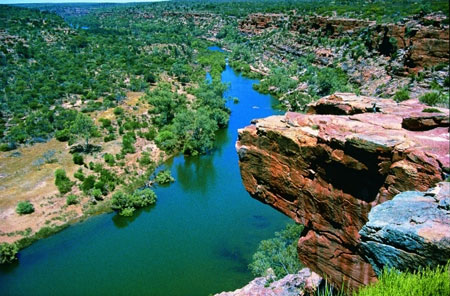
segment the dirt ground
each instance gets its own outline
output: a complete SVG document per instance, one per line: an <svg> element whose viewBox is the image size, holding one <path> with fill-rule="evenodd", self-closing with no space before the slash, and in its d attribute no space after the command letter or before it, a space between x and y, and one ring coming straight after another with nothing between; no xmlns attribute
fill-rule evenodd
<svg viewBox="0 0 450 296"><path fill-rule="evenodd" d="M40 143L7 152L0 152L0 243L5 242L12 243L25 236L32 235L44 226L58 226L78 219L89 206L90 197L83 195L75 185L72 192L80 198L80 204L66 206L66 196L61 195L54 183L54 173L56 169L63 168L71 180L77 180L72 176L81 167L84 171L88 169L73 163L67 142L61 142L53 139L45 143ZM144 169L139 168L138 161L143 152L148 152L152 160L156 162L166 159L166 155L159 150L153 142L139 137L135 143L136 153L127 155L125 159L126 166L139 174L144 172ZM138 100L144 93L129 92L125 101L121 105L127 115L146 116L149 105ZM85 156L85 163L103 161L103 154L108 153L115 154L120 152L122 143L120 139L105 143L100 139L93 139L92 144L101 145L102 151L93 155ZM17 202L29 200L36 210L32 213L27 215L20 215L15 212ZM99 118L114 119L113 109L91 113L92 117L97 124ZM124 168L115 167L110 168L120 175L124 173Z"/></svg>

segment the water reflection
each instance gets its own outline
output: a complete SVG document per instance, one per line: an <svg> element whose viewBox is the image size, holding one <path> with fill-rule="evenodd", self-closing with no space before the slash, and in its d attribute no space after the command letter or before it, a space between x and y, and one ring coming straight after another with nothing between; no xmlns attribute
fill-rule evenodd
<svg viewBox="0 0 450 296"><path fill-rule="evenodd" d="M230 141L230 137L228 132L227 129L222 129L216 132L215 146L214 153L216 153L218 156L222 156L222 154L227 145Z"/></svg>
<svg viewBox="0 0 450 296"><path fill-rule="evenodd" d="M204 195L208 192L208 188L214 187L216 183L217 169L214 164L214 154L209 154L209 155L185 157L184 162L176 164L176 171L177 181L184 191L188 191L193 192L200 193Z"/></svg>
<svg viewBox="0 0 450 296"><path fill-rule="evenodd" d="M133 216L129 217L122 216L118 214L112 216L112 220L115 226L120 229L120 228L124 228L128 226L138 218L143 212L148 213L153 209L155 208L156 204L154 204L146 207L137 209L134 213Z"/></svg>

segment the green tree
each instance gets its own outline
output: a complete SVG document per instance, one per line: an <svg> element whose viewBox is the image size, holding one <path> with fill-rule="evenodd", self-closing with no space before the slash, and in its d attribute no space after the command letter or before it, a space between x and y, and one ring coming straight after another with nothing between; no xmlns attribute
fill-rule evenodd
<svg viewBox="0 0 450 296"><path fill-rule="evenodd" d="M267 269L272 268L277 278L281 278L290 273L297 273L302 267L297 256L297 243L303 229L303 225L293 224L288 224L284 230L275 233L275 238L261 241L258 247L257 252L253 255L253 259L249 266L250 269L255 276L264 276Z"/></svg>
<svg viewBox="0 0 450 296"><path fill-rule="evenodd" d="M88 116L84 114L80 113L79 113L70 128L71 133L77 138L81 138L85 140L85 148L87 152L89 144L89 139L97 134L97 129L92 119Z"/></svg>

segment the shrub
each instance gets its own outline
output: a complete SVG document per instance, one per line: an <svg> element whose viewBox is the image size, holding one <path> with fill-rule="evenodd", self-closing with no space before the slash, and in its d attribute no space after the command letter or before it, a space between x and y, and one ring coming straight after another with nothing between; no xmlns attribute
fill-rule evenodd
<svg viewBox="0 0 450 296"><path fill-rule="evenodd" d="M64 142L69 140L70 138L70 131L67 129L62 129L64 130L60 130L55 133L55 138L59 141Z"/></svg>
<svg viewBox="0 0 450 296"><path fill-rule="evenodd" d="M174 182L175 180L171 175L170 171L168 170L164 170L159 172L158 173L155 179L156 182L161 185L162 184L166 184Z"/></svg>
<svg viewBox="0 0 450 296"><path fill-rule="evenodd" d="M120 213L121 216L129 217L133 216L135 209L136 208L130 207L123 209Z"/></svg>
<svg viewBox="0 0 450 296"><path fill-rule="evenodd" d="M115 160L113 155L108 153L107 152L104 156L104 159L107 164L111 166L113 166L115 164Z"/></svg>
<svg viewBox="0 0 450 296"><path fill-rule="evenodd" d="M135 151L134 142L135 144L135 139L132 133L128 133L122 137L122 154L134 153Z"/></svg>
<svg viewBox="0 0 450 296"><path fill-rule="evenodd" d="M408 90L406 89L402 89L398 91L397 91L394 96L394 100L397 102L401 102L410 99L410 94Z"/></svg>
<svg viewBox="0 0 450 296"><path fill-rule="evenodd" d="M114 110L114 114L116 115L120 115L123 114L124 110L120 107L116 107Z"/></svg>
<svg viewBox="0 0 450 296"><path fill-rule="evenodd" d="M97 178L93 175L88 175L90 176L86 177L82 184L80 185L80 189L86 194L88 194L91 189L94 188L95 183L96 179Z"/></svg>
<svg viewBox="0 0 450 296"><path fill-rule="evenodd" d="M151 189L147 188L142 190L137 190L132 194L127 194L121 191L114 193L112 197L112 202L111 209L118 210L120 215L125 216L132 215L134 209L144 207L156 203L156 195Z"/></svg>
<svg viewBox="0 0 450 296"><path fill-rule="evenodd" d="M79 202L78 197L76 195L72 194L71 194L69 195L68 195L66 199L66 203L67 205L71 205L78 204Z"/></svg>
<svg viewBox="0 0 450 296"><path fill-rule="evenodd" d="M100 117L99 122L101 122L103 128L106 128L111 127L112 123L110 119L101 118Z"/></svg>
<svg viewBox="0 0 450 296"><path fill-rule="evenodd" d="M11 263L17 260L17 256L16 256L19 250L17 244L13 243L12 244L6 243L1 243L0 246L0 264L4 264Z"/></svg>
<svg viewBox="0 0 450 296"><path fill-rule="evenodd" d="M64 169L57 169L55 172L55 184L62 195L70 191L73 185L73 183L66 175L66 173Z"/></svg>
<svg viewBox="0 0 450 296"><path fill-rule="evenodd" d="M155 128L151 127L150 127L147 132L143 134L144 138L148 140L154 140L156 136L157 132Z"/></svg>
<svg viewBox="0 0 450 296"><path fill-rule="evenodd" d="M433 106L443 101L440 94L435 92L431 92L423 95L419 98L419 101L430 106Z"/></svg>
<svg viewBox="0 0 450 296"><path fill-rule="evenodd" d="M145 189L136 190L133 194L132 197L134 207L137 208L144 207L155 203L156 201L156 195L151 189L147 188Z"/></svg>
<svg viewBox="0 0 450 296"><path fill-rule="evenodd" d="M174 150L176 147L178 142L177 139L176 135L172 132L168 130L164 130L159 133L155 139L156 144L162 149L169 152Z"/></svg>
<svg viewBox="0 0 450 296"><path fill-rule="evenodd" d="M100 189L96 188L94 188L91 193L93 197L97 200L101 200L103 199L102 195L102 191Z"/></svg>
<svg viewBox="0 0 450 296"><path fill-rule="evenodd" d="M16 209L16 212L20 215L33 213L34 211L34 206L28 201L18 202Z"/></svg>
<svg viewBox="0 0 450 296"><path fill-rule="evenodd" d="M141 157L138 161L141 166L147 166L151 164L152 162L152 161L148 152L143 152Z"/></svg>
<svg viewBox="0 0 450 296"><path fill-rule="evenodd" d="M249 266L250 269L255 276L264 276L267 269L272 268L277 278L278 279L283 277L289 273L297 273L302 267L297 256L297 243L303 229L303 225L293 224L288 224L284 230L275 233L275 238L261 241L256 252L253 256L253 259Z"/></svg>
<svg viewBox="0 0 450 296"><path fill-rule="evenodd" d="M85 177L81 168L76 172L75 171L74 177L79 180L82 181L84 181Z"/></svg>
<svg viewBox="0 0 450 296"><path fill-rule="evenodd" d="M83 165L84 163L83 156L77 153L75 153L72 158L74 163L75 164L79 165Z"/></svg>
<svg viewBox="0 0 450 296"><path fill-rule="evenodd" d="M104 142L109 142L115 140L116 138L114 134L110 134L104 137Z"/></svg>
<svg viewBox="0 0 450 296"><path fill-rule="evenodd" d="M13 143L3 143L1 144L0 145L0 151L3 152L9 151L13 150L17 148L15 144Z"/></svg>
<svg viewBox="0 0 450 296"><path fill-rule="evenodd" d="M104 181L103 180L99 180L94 184L94 188L100 190L102 194L105 194L109 191L106 189L106 185Z"/></svg>

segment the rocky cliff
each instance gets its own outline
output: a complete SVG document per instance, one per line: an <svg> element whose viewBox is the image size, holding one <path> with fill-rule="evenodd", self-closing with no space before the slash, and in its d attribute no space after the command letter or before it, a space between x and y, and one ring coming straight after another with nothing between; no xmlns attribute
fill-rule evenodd
<svg viewBox="0 0 450 296"><path fill-rule="evenodd" d="M411 190L425 191L442 181L449 172L449 156L448 109L441 109L436 113L423 112L426 106L414 101L409 101L398 104L392 101L346 94L336 94L322 99L310 106L309 114L288 113L284 116L276 116L254 121L252 125L240 130L237 145L242 178L247 191L255 198L272 206L306 227L298 245L299 259L314 271L329 279L339 287L343 282L348 287L353 288L376 281L376 272L367 257L367 248L362 247L360 231L368 221L370 210L376 205L391 199L400 192Z"/></svg>
<svg viewBox="0 0 450 296"><path fill-rule="evenodd" d="M241 32L249 34L259 34L268 29L279 28L284 28L297 33L313 36L326 36L333 39L347 37L354 37L364 35L368 48L373 50L384 56L390 56L396 53L401 53L402 63L408 68L416 71L425 67L442 63L448 63L449 55L449 26L445 22L446 16L439 15L416 16L394 24L378 24L374 21L336 17L314 16L289 16L282 14L265 14L257 13L251 14L240 22L239 28Z"/></svg>

